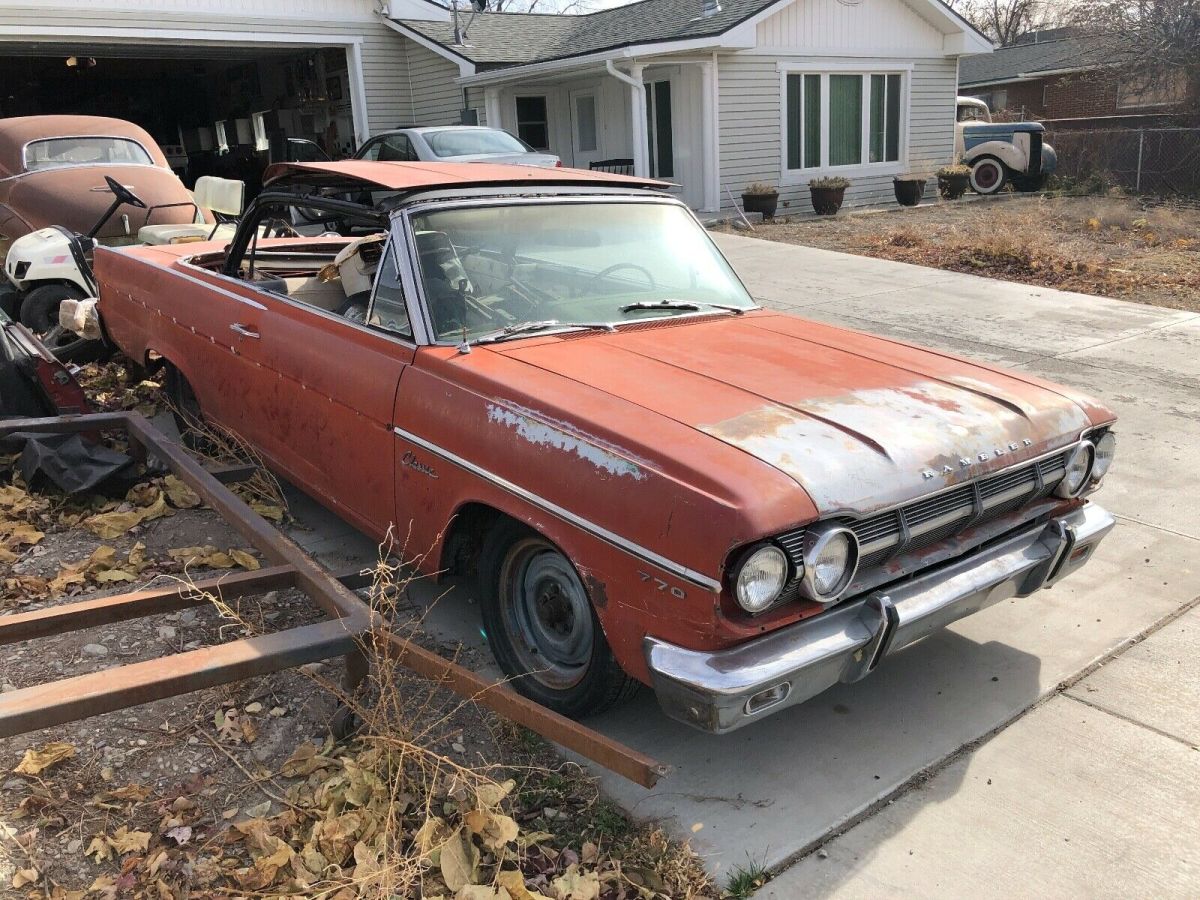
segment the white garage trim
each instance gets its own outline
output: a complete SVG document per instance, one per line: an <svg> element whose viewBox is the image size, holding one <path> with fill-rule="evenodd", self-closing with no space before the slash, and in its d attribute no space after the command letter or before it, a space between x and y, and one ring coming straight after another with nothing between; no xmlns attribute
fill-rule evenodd
<svg viewBox="0 0 1200 900"><path fill-rule="evenodd" d="M354 130L359 145L367 140L370 134L366 111L366 96L362 62L363 38L309 33L270 33L270 39L247 39L246 32L92 26L80 28L54 26L20 26L15 28L0 25L0 42L18 40L27 43L31 37L47 41L66 39L86 45L121 44L128 43L145 44L148 40L182 45L193 44L212 44L240 48L306 46L339 47L346 52Z"/></svg>

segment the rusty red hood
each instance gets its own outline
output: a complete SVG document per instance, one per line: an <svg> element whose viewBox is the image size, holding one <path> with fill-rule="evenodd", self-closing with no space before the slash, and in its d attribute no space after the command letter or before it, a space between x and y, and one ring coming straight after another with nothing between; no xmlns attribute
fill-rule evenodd
<svg viewBox="0 0 1200 900"><path fill-rule="evenodd" d="M808 493L819 512L868 511L897 503L1006 467L1070 443L1087 427L1113 417L1086 398L1031 377L969 362L956 357L784 315L757 313L749 315L626 329L612 335L589 334L494 348L508 357L574 380L675 420L745 452L791 477Z"/></svg>

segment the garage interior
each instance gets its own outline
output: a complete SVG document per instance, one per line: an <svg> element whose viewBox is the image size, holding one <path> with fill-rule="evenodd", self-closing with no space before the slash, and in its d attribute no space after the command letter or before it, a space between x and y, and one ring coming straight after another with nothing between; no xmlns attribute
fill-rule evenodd
<svg viewBox="0 0 1200 900"><path fill-rule="evenodd" d="M248 197L257 193L266 163L284 156L287 138L311 141L332 159L348 156L356 149L346 53L342 47L230 47L46 44L7 44L0 65L0 117L51 114L84 114L110 116L132 121L150 131L189 188L200 175L217 175L246 181Z"/></svg>

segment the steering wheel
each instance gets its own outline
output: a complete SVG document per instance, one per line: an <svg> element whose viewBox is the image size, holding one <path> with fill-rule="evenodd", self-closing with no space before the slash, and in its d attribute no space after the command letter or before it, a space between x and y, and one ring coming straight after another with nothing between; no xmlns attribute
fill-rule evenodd
<svg viewBox="0 0 1200 900"><path fill-rule="evenodd" d="M287 237L300 237L302 236L292 225L282 218L270 218L265 224L266 236L278 238Z"/></svg>
<svg viewBox="0 0 1200 900"><path fill-rule="evenodd" d="M147 204L130 190L110 176L106 175L104 177L108 187L113 194L123 203L142 209L147 209Z"/></svg>
<svg viewBox="0 0 1200 900"><path fill-rule="evenodd" d="M617 271L624 269L633 269L644 275L651 289L657 289L656 281L650 271L639 265L627 262L619 262L607 267L590 278L588 283L589 285L606 277Z"/></svg>

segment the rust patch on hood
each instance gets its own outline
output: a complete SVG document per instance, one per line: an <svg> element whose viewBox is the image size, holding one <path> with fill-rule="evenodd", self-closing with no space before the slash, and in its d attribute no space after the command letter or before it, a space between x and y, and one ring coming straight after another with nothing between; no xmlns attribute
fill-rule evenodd
<svg viewBox="0 0 1200 900"><path fill-rule="evenodd" d="M1073 404L1057 403L1026 414L966 386L955 387L941 381L923 380L911 385L855 391L835 397L815 397L793 404L767 404L716 423L699 426L705 433L741 449L792 477L809 495L822 514L848 511L865 513L978 477L1067 443L1090 424L1084 412Z"/></svg>

